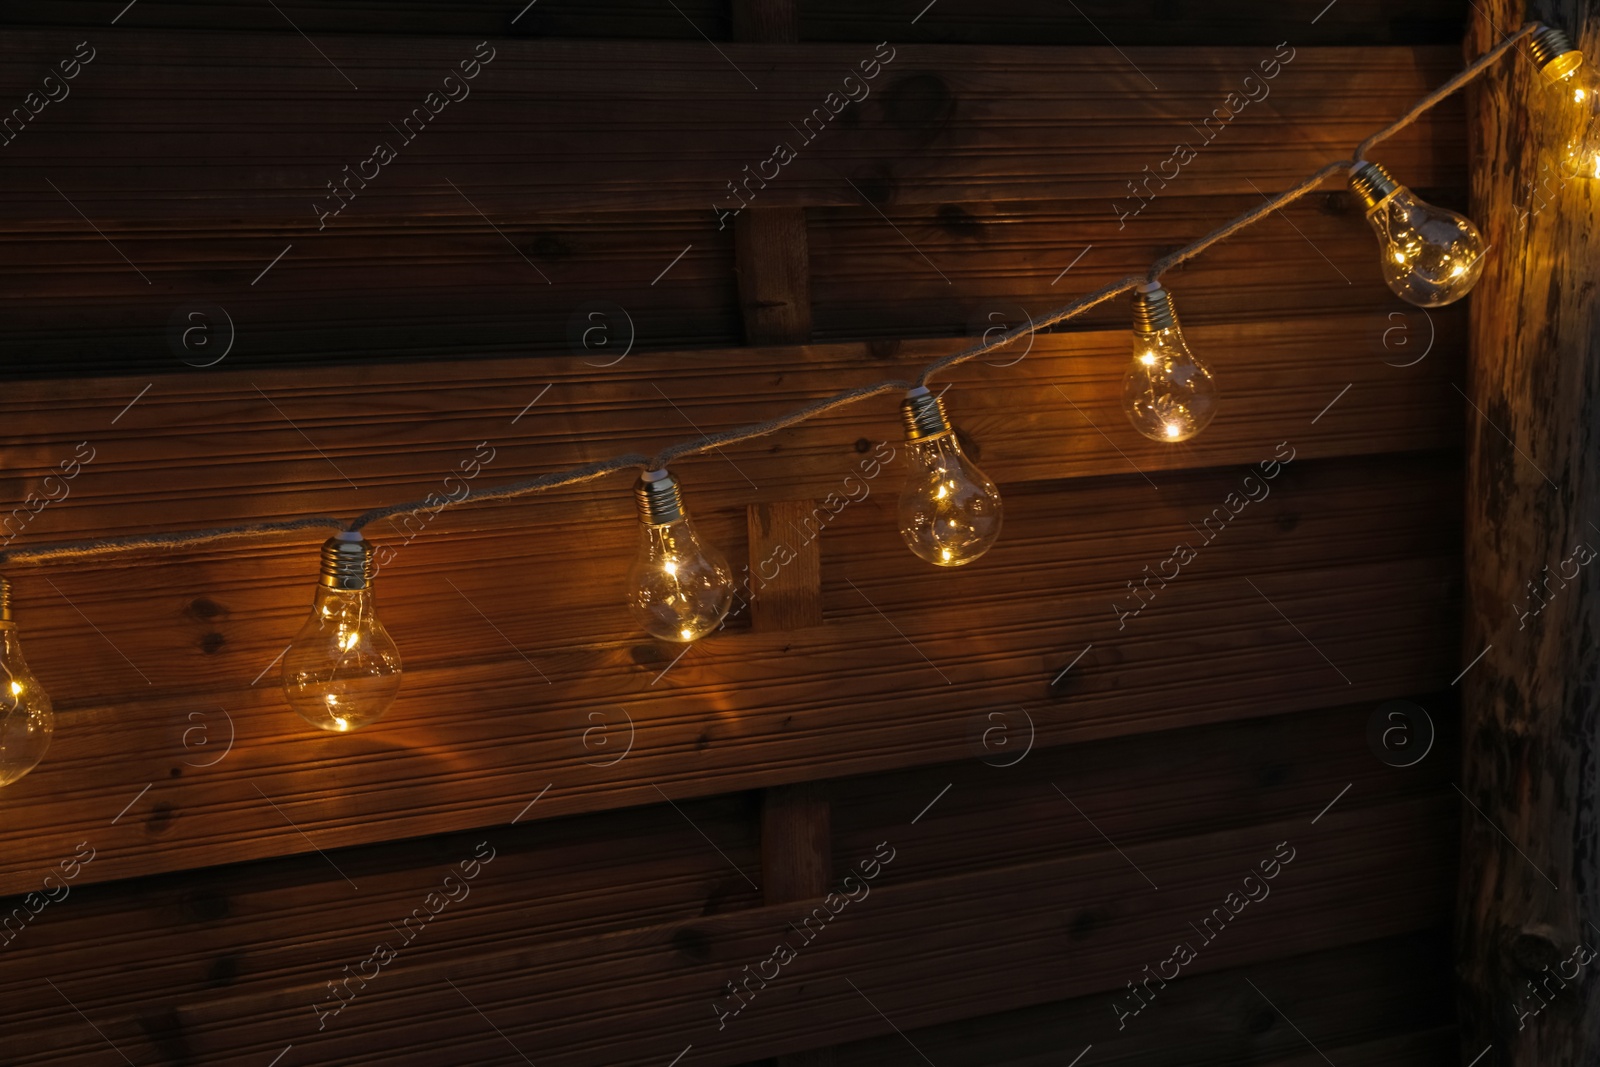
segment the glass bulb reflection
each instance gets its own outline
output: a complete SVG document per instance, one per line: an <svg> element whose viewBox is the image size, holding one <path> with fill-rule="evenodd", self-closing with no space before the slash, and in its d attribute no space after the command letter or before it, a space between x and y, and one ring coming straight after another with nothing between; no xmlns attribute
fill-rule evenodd
<svg viewBox="0 0 1600 1067"><path fill-rule="evenodd" d="M369 546L362 541L335 537L324 546L322 580L315 593L312 613L284 655L283 689L288 702L308 723L331 732L348 732L367 726L384 716L401 687L401 664L398 648L374 612Z"/></svg>
<svg viewBox="0 0 1600 1067"><path fill-rule="evenodd" d="M682 508L676 483L664 470L646 475L638 485L641 524L640 547L628 571L628 608L648 634L666 641L685 643L697 640L719 627L732 604L733 574L721 552L701 539L694 525Z"/></svg>
<svg viewBox="0 0 1600 1067"><path fill-rule="evenodd" d="M1537 80L1541 85L1538 122L1549 144L1557 166L1565 176L1600 180L1600 69L1584 61L1583 53L1573 47L1567 34L1546 26L1531 39L1528 48L1538 66Z"/></svg>
<svg viewBox="0 0 1600 1067"><path fill-rule="evenodd" d="M0 619L0 787L10 785L27 775L43 758L50 745L54 729L54 715L50 699L30 672L22 655L15 623L9 619L9 590L0 589L0 611L5 617Z"/></svg>
<svg viewBox="0 0 1600 1067"><path fill-rule="evenodd" d="M1424 202L1405 187L1395 184L1381 168L1367 162L1351 176L1351 186L1368 204L1367 219L1377 236L1380 248L1380 263L1386 283L1397 296L1417 306L1437 308L1465 297L1483 273L1485 245L1474 223L1456 213Z"/></svg>
<svg viewBox="0 0 1600 1067"><path fill-rule="evenodd" d="M902 407L907 427L910 472L898 503L899 529L907 546L921 559L942 567L960 567L981 557L997 540L1004 516L997 486L964 452L937 399L923 387L911 392Z"/></svg>
<svg viewBox="0 0 1600 1067"><path fill-rule="evenodd" d="M1205 429L1216 413L1220 395L1210 368L1189 350L1169 294L1157 285L1135 294L1133 357L1123 383L1123 408L1131 424L1146 438L1167 443L1187 441Z"/></svg>
<svg viewBox="0 0 1600 1067"><path fill-rule="evenodd" d="M1546 130L1560 172L1569 177L1600 179L1600 72L1585 66L1547 87L1549 115L1541 124Z"/></svg>

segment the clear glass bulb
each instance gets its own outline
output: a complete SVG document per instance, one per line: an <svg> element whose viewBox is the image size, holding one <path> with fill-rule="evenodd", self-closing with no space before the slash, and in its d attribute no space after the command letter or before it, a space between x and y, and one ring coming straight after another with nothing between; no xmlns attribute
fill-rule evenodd
<svg viewBox="0 0 1600 1067"><path fill-rule="evenodd" d="M1157 284L1135 294L1133 357L1123 384L1123 406L1131 424L1145 437L1167 443L1187 441L1203 430L1215 416L1220 394L1209 367L1190 352L1168 293Z"/></svg>
<svg viewBox="0 0 1600 1067"><path fill-rule="evenodd" d="M0 578L0 787L10 785L27 775L43 758L51 742L55 719L50 699L29 670L21 652L16 626L10 617L9 588Z"/></svg>
<svg viewBox="0 0 1600 1067"><path fill-rule="evenodd" d="M322 578L314 596L313 611L284 655L283 689L288 702L308 723L331 732L348 732L367 726L384 716L401 686L401 664L398 648L374 613L370 547L360 540L339 536L324 544Z"/></svg>
<svg viewBox="0 0 1600 1067"><path fill-rule="evenodd" d="M992 546L1000 533L1003 517L1002 501L995 483L964 453L943 409L942 401L922 386L909 392L901 408L907 431L910 472L898 502L899 531L910 550L925 561L944 567L962 566L981 557Z"/></svg>
<svg viewBox="0 0 1600 1067"><path fill-rule="evenodd" d="M1376 164L1364 163L1351 175L1351 186L1367 205L1367 219L1379 240L1380 262L1386 283L1397 296L1419 307L1445 306L1466 296L1482 274L1485 248L1481 235L1472 222L1457 213L1424 202L1405 187L1397 184Z"/></svg>
<svg viewBox="0 0 1600 1067"><path fill-rule="evenodd" d="M1584 62L1583 52L1573 48L1564 32L1546 27L1530 38L1529 48L1539 69L1538 79L1542 84L1539 124L1544 131L1556 163L1562 173L1569 177L1600 179L1600 70Z"/></svg>
<svg viewBox="0 0 1600 1067"><path fill-rule="evenodd" d="M720 551L703 541L682 507L678 485L665 470L648 472L636 486L641 522L640 547L628 571L628 606L639 624L651 636L680 644L694 641L717 629L730 609L735 577Z"/></svg>

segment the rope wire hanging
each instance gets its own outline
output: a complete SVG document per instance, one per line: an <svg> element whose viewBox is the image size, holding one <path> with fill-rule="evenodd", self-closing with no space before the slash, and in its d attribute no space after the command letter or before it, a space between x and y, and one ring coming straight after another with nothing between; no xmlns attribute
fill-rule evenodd
<svg viewBox="0 0 1600 1067"><path fill-rule="evenodd" d="M504 484L471 494L470 500L482 502L515 498L601 478L624 470L661 471L672 461L761 437L880 394L927 386L936 374L1000 348L1010 342L1072 318L1128 291L1158 289L1161 275L1315 190L1331 176L1361 166L1372 147L1398 133L1473 80L1529 35L1560 34L1531 21L1474 60L1454 77L1416 102L1408 112L1361 143L1350 158L1329 163L1289 190L1279 193L1192 242L1155 261L1145 275L1129 275L1021 325L926 364L912 383L891 379L847 390L760 422L672 445L649 457L633 453ZM44 563L223 541L323 528L358 531L378 520L431 510L437 503L421 500L380 506L347 521L321 516L195 530L32 545L0 551L0 564Z"/></svg>

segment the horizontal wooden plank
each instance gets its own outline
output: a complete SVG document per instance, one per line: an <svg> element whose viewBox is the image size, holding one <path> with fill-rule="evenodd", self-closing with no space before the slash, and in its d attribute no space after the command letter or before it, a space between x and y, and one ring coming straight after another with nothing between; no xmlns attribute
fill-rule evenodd
<svg viewBox="0 0 1600 1067"><path fill-rule="evenodd" d="M897 885L891 864L873 890L812 943L741 1014L719 1028L713 1007L724 984L766 957L809 909L792 903L566 941L508 937L504 950L445 967L409 966L381 976L384 986L355 1001L319 1034L311 1005L327 993L316 978L269 995L150 1005L143 1017L129 1010L22 1034L7 1047L13 1064L41 1064L115 1043L142 1063L256 1063L292 1043L316 1049L319 1064L369 1063L374 1044L391 1050L390 1063L432 1063L445 1054L486 1064L517 1063L530 1052L575 1065L659 1064L694 1044L697 1062L726 1065L810 1046L819 1017L843 1040L886 1033L885 1016L902 1028L1104 990L1172 952L1173 939L1194 938L1189 923L1205 915L1282 841L1295 849L1268 896L1200 950L1189 975L1431 927L1449 903L1444 884L1453 858L1453 836L1436 831L1457 805L1452 797L1331 813L1312 824L1310 815L1174 841L972 874ZM1062 911L1094 911L1101 920L1074 931ZM1114 1033L1116 1019L1106 995L1102 1027ZM617 1024L618 1003L634 1006L624 1027ZM1150 891L1130 863L1166 888Z"/></svg>
<svg viewBox="0 0 1600 1067"><path fill-rule="evenodd" d="M1348 786L1342 806L1393 803L1446 790L1458 767L1457 708L1450 693L1417 696L1437 730L1431 750L1412 767L1397 769L1375 759L1365 733L1375 705L1365 704L1077 745L1038 747L1037 733L1056 708L999 707L973 716L968 761L841 779L831 783L835 868L841 871L887 836L906 843L896 874L905 878L928 878L1093 850L1108 837L1120 845L1200 834L1246 824L1276 812L1304 811L1314 814ZM1063 810L1074 815L1071 826L1060 823Z"/></svg>
<svg viewBox="0 0 1600 1067"><path fill-rule="evenodd" d="M574 938L749 908L770 898L776 876L753 841L758 815L751 794L591 816L495 827L475 833L371 846L100 885L74 878L69 906L52 907L24 925L8 927L0 989L17 1028L46 1026L67 1011L39 977L71 973L76 1004L88 1013L117 1012L150 988L176 1003L224 990L230 996L265 993L330 968L326 961L365 959L371 937L405 916L486 838L497 856L441 929L407 948L407 963L449 965L495 949L508 928L538 939ZM1367 705L1191 729L1151 738L1042 749L1003 769L969 760L926 769L807 785L808 797L837 803L841 822L833 864L843 875L888 837L899 843L893 870L898 883L1097 853L1105 848L1098 825L1123 847L1250 825L1269 812L1316 812L1347 785L1344 808L1381 807L1439 793L1454 772L1453 747L1446 742L1418 766L1399 771L1379 763L1365 747ZM1052 782L1066 783L1075 804L1093 814L1094 826L1072 814ZM596 764L608 760L599 730L589 741ZM938 803L909 827L906 821L936 795ZM26 904L14 897L0 903L0 917Z"/></svg>
<svg viewBox="0 0 1600 1067"><path fill-rule="evenodd" d="M1022 2L979 5L961 0L944 0L912 22L907 12L882 12L823 0L800 5L805 40L877 41L898 36L925 42L1104 45L1097 26L1119 44L1275 44L1286 36L1298 44L1399 44L1454 43L1462 36L1462 11L1443 0L1405 0L1401 3L1372 0L1344 0L1314 21L1297 12L1264 10L1251 0L1211 3L1203 11L1153 2L1089 6L1087 17ZM525 10L487 0L400 0L394 3L283 0L276 11L245 0L217 0L199 5L173 0L140 0L137 17L117 20L128 28L281 32L289 23L309 33L428 34L666 38L727 40L732 36L727 4L678 0L676 10L634 0L544 0ZM4 18L9 25L103 27L116 15L119 6L109 0L62 0L47 6L8 5Z"/></svg>
<svg viewBox="0 0 1600 1067"><path fill-rule="evenodd" d="M1257 192L1240 198L1160 194L1139 215L1119 221L1118 212L1133 202L1092 200L890 207L881 215L866 208L820 208L810 211L815 333L818 340L994 334L1041 318L1080 295L1119 280L1261 202ZM1380 275L1378 243L1348 194L1330 185L1331 192L1308 197L1208 251L1188 268L1165 276L1185 326L1340 315L1375 322L1400 309ZM1126 328L1126 303L1116 299L1065 323L1067 330ZM1464 191L1426 191L1429 200L1466 212ZM1429 313L1438 320L1460 312L1442 308ZM1410 359L1395 353L1393 363Z"/></svg>
<svg viewBox="0 0 1600 1067"><path fill-rule="evenodd" d="M733 345L741 341L731 244L721 239L708 212L553 217L523 224L482 217L411 219L391 227L363 228L332 242L306 242L281 227L257 224L152 226L117 237L117 246L152 284L148 287L94 232L64 224L0 236L7 264L0 273L7 292L0 301L10 327L3 377L66 377L84 374L184 374L212 366L227 368L518 355L532 351L580 356L601 369L633 350Z"/></svg>
<svg viewBox="0 0 1600 1067"><path fill-rule="evenodd" d="M8 997L20 995L8 1017L8 1030L53 1026L65 1005L21 990L29 984L50 992L42 977L73 974L74 1001L91 1014L124 1010L154 992L169 1003L267 991L317 978L342 980L341 966L367 958L373 937L386 937L433 893L449 894L438 923L408 924L407 962L456 962L503 948L507 929L558 939L591 936L759 906L761 895L739 870L760 878L756 807L745 794L601 816L499 827L479 833L391 844L95 886L82 875L70 883L70 893L23 925L14 920L23 898L5 901L4 986ZM49 892L59 897L62 874L58 871ZM596 734L595 759L604 758Z"/></svg>
<svg viewBox="0 0 1600 1067"><path fill-rule="evenodd" d="M1444 930L1432 930L1178 980L1160 991L1160 1002L1120 1031L1105 1034L1106 998L1097 995L846 1044L837 1050L839 1067L910 1066L922 1062L916 1049L937 1050L939 1067L1056 1067L1092 1042L1095 1064L1185 1067L1199 1063L1227 1064L1231 1067L1285 1067L1324 1063L1308 1040L1335 1062L1436 1067L1460 1063L1455 1043L1448 942ZM1270 1004L1250 988L1252 983L1272 998Z"/></svg>
<svg viewBox="0 0 1600 1067"><path fill-rule="evenodd" d="M607 367L604 360L441 362L396 366L192 370L180 376L15 383L0 396L0 445L8 455L0 490L7 511L61 498L9 528L18 544L321 514L351 516L369 507L461 489L441 481L480 454L487 458L472 490L737 427L868 382L914 375L922 364L964 345L941 340L634 355ZM1178 447L1148 441L1130 428L1120 407L1130 342L1126 329L1036 337L1030 351L1002 350L943 375L950 413L1001 487L1035 480L1258 462L1287 440L1300 458L1452 447L1458 442L1462 403L1449 384L1463 357L1459 317L1373 311L1371 315L1189 328L1191 346L1215 371L1223 394L1221 412L1205 434ZM885 395L813 419L777 434L676 464L693 511L733 513L750 502L808 496L824 499L877 453L872 443L899 438L898 397ZM441 515L432 530L620 521L632 512L627 477L505 505L466 505ZM91 449L94 458L66 490L43 480ZM885 486L899 481L897 457Z"/></svg>
<svg viewBox="0 0 1600 1067"><path fill-rule="evenodd" d="M182 375L210 365L232 369L336 362L578 355L601 370L636 352L731 346L742 338L731 241L708 213L679 211L503 220L432 218L354 232L335 243L297 242L294 233L268 225L145 227L117 244L156 286L145 286L80 220L2 237L10 267L0 268L0 307L11 327L3 376ZM1124 224L1112 200L1042 201L810 209L813 303L820 340L975 335L1017 325L1135 270L1259 201L1260 197L1190 197L1177 184ZM1217 247L1189 268L1168 276L1189 326L1347 314L1372 324L1373 339L1405 318L1377 270L1377 245L1346 193L1335 191L1309 198ZM1063 324L1072 331L1125 327L1127 304L1115 300ZM249 286L273 256L294 245L270 270L271 287ZM1428 198L1464 210L1457 193L1427 190ZM1443 309L1433 319L1460 318L1459 309Z"/></svg>
<svg viewBox="0 0 1600 1067"><path fill-rule="evenodd" d="M802 40L874 40L904 36L907 40L977 44L1140 45L1275 44L1286 39L1296 44L1406 44L1458 42L1464 33L1464 14L1458 5L1436 0L1344 0L1321 12L1263 5L1255 0L1216 0L1200 5L1154 0L1058 7L1021 0L943 0L919 12L908 28L906 13L836 0L812 0L802 5Z"/></svg>
<svg viewBox="0 0 1600 1067"><path fill-rule="evenodd" d="M29 888L69 842L92 837L103 856L84 877L95 880L505 823L552 782L532 817L546 817L718 792L856 773L961 757L982 709L1048 703L1052 678L1089 643L1103 643L1073 669L1070 714L1040 722L1038 744L1045 746L1390 696L1446 685L1458 670L1452 626L1457 561L1451 559L1299 572L1251 585L1236 576L1168 589L1161 613L1117 644L1102 594L1062 599L1042 626L1039 603L987 607L980 622L960 607L887 621L867 604L822 627L775 636L729 635L674 666L664 652L652 663L616 645L542 658L546 686L523 658L410 669L400 698L383 725L353 737L313 736L270 686L219 688L189 697L118 695L64 716L50 759L7 791L8 822L3 884L11 892ZM631 756L598 770L582 741L594 711L615 726L620 745L634 722ZM232 752L212 771L195 772L181 763L216 758L184 745L186 730L206 722L220 743L234 733Z"/></svg>
<svg viewBox="0 0 1600 1067"><path fill-rule="evenodd" d="M1174 156L1175 144L1201 142L1200 121L1226 117L1227 152L1201 149L1180 175L1187 195L1243 194L1290 185L1385 125L1460 66L1455 48L1302 48L1276 59L1273 48L1037 48L899 44L807 45L505 41L482 47L491 60L470 83L443 82L477 47L471 38L323 37L316 49L288 29L279 35L119 31L76 76L70 96L43 109L10 143L0 185L16 225L90 219L114 242L155 220L267 219L298 225L296 243L331 243L378 220L439 215L512 221L559 211L696 210L711 218L744 202L767 206L891 204L1066 197L1116 200ZM1452 102L1385 145L1383 160L1415 185L1458 185L1464 148L1458 104ZM21 97L75 50L78 31L23 30L11 35L14 62L0 75L0 92ZM1263 63L1283 63L1258 107L1241 95L1267 91L1242 82ZM148 284L108 247L98 254L126 276L128 293ZM340 214L330 186L345 182L345 166L353 178ZM429 122L402 133L403 120L419 107ZM200 144L222 165L192 165ZM1155 85L1140 70L1160 71Z"/></svg>

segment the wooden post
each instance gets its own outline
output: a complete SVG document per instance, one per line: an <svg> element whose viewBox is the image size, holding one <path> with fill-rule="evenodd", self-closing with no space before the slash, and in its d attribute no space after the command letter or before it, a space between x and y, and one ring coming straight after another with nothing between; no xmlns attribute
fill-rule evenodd
<svg viewBox="0 0 1600 1067"><path fill-rule="evenodd" d="M1458 920L1462 1061L1505 1067L1569 1067L1600 1062L1600 958L1581 963L1600 943L1600 869L1596 641L1600 633L1600 558L1600 473L1600 230L1595 221L1600 189L1580 179L1564 180L1542 144L1533 99L1542 88L1525 46L1485 75L1471 95L1473 217L1481 227L1493 257L1471 300L1471 363L1467 382L1466 617L1463 638L1463 849ZM1592 59L1600 59L1600 1L1567 0L1528 12L1512 0L1486 0L1475 8L1467 52L1474 55L1530 17L1563 27Z"/></svg>
<svg viewBox="0 0 1600 1067"><path fill-rule="evenodd" d="M752 628L759 632L791 630L822 623L819 549L815 536L805 537L804 521L812 515L813 501L799 500L750 505L747 514L751 567L758 580L752 605ZM831 808L824 784L812 782L768 788L762 794L761 860L764 902L773 904L824 896L831 881ZM778 1056L774 1067L832 1067L836 1059L831 1047ZM770 581L761 581L765 573L776 573Z"/></svg>
<svg viewBox="0 0 1600 1067"><path fill-rule="evenodd" d="M747 509L747 524L753 597L751 602L752 626L757 632L800 629L822 623L819 533L814 500L792 500L750 505Z"/></svg>
<svg viewBox="0 0 1600 1067"><path fill-rule="evenodd" d="M747 344L806 343L811 333L808 243L804 208L751 208L742 211L735 221L735 261ZM759 632L796 629L822 623L819 546L815 537L806 534L804 523L812 514L813 501L797 500L752 505L747 512L750 564L759 588L752 603L752 628ZM780 903L825 895L831 878L831 808L822 783L803 783L764 790L762 809L762 881L765 903ZM773 43L792 43L798 40L798 15L794 0L734 0L732 11L735 39ZM836 1059L831 1047L778 1056L774 1067L832 1067ZM771 558L777 577L766 582L760 568Z"/></svg>
<svg viewBox="0 0 1600 1067"><path fill-rule="evenodd" d="M793 44L798 42L798 12L795 0L734 0L731 11L734 40L756 42Z"/></svg>
<svg viewBox="0 0 1600 1067"><path fill-rule="evenodd" d="M804 343L810 340L812 319L810 302L808 241L804 208L795 207L751 207L742 211L734 221L738 286L747 343L753 345Z"/></svg>
<svg viewBox="0 0 1600 1067"><path fill-rule="evenodd" d="M804 208L794 207L751 207L741 211L735 219L735 266L747 345L770 345L809 342L812 325L809 279L809 248ZM760 43L791 44L799 41L797 0L732 0L732 27L735 40Z"/></svg>
<svg viewBox="0 0 1600 1067"><path fill-rule="evenodd" d="M819 546L815 538L802 537L803 521L812 514L812 501L798 500L748 506L749 547L752 571L758 579L752 605L752 628L758 632L787 631L822 623ZM769 788L763 793L762 854L762 884L766 904L801 900L826 894L831 877L830 807L824 790L818 782Z"/></svg>

